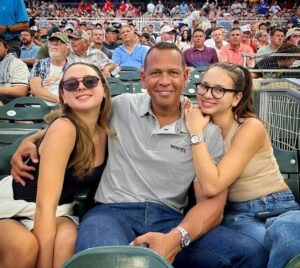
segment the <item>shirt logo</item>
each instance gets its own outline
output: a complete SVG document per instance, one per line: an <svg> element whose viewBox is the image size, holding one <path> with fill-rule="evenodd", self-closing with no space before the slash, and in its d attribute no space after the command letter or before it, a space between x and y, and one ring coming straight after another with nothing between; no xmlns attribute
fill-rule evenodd
<svg viewBox="0 0 300 268"><path fill-rule="evenodd" d="M171 148L182 152L185 153L186 153L186 149L182 147L179 147L174 145L170 145Z"/></svg>

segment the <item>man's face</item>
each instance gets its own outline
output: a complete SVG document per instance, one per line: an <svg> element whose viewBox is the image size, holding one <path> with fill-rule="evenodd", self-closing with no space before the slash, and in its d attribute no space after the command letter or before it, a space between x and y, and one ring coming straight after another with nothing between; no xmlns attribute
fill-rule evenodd
<svg viewBox="0 0 300 268"><path fill-rule="evenodd" d="M161 34L161 41L173 41L174 39L174 33L172 32L169 32Z"/></svg>
<svg viewBox="0 0 300 268"><path fill-rule="evenodd" d="M297 46L298 46L298 45L300 41L300 31L298 30L296 30L290 37L289 39L289 43L293 44Z"/></svg>
<svg viewBox="0 0 300 268"><path fill-rule="evenodd" d="M21 34L21 41L23 45L30 45L32 43L33 39L33 38L30 33L26 31L22 31Z"/></svg>
<svg viewBox="0 0 300 268"><path fill-rule="evenodd" d="M107 32L105 36L105 41L108 43L115 43L117 39L117 35L116 32Z"/></svg>
<svg viewBox="0 0 300 268"><path fill-rule="evenodd" d="M241 42L241 31L239 30L233 30L230 34L229 39L229 43L232 45L239 45Z"/></svg>
<svg viewBox="0 0 300 268"><path fill-rule="evenodd" d="M124 42L133 41L135 40L135 36L134 32L131 27L123 27L120 32L120 35L123 41Z"/></svg>
<svg viewBox="0 0 300 268"><path fill-rule="evenodd" d="M247 41L250 40L251 36L251 32L249 31L244 31L246 32L242 32L242 39L243 41Z"/></svg>
<svg viewBox="0 0 300 268"><path fill-rule="evenodd" d="M182 57L178 51L174 49L153 49L148 56L146 68L141 72L141 80L143 87L147 89L148 94L151 96L152 102L152 109L154 113L158 111L167 111L172 110L177 107L179 108L180 98L181 93L183 89L187 84L188 78L188 73L184 69L182 62Z"/></svg>
<svg viewBox="0 0 300 268"><path fill-rule="evenodd" d="M3 43L3 42L0 41L0 60L1 62L6 55L8 51L8 48L5 47Z"/></svg>
<svg viewBox="0 0 300 268"><path fill-rule="evenodd" d="M276 46L281 46L283 44L284 38L285 37L283 32L277 31L276 31L272 37L271 35L271 43Z"/></svg>
<svg viewBox="0 0 300 268"><path fill-rule="evenodd" d="M198 31L193 34L194 47L197 48L202 48L204 45L205 38L205 34L202 32Z"/></svg>
<svg viewBox="0 0 300 268"><path fill-rule="evenodd" d="M93 42L97 44L102 44L103 42L103 31L100 29L94 29L93 32Z"/></svg>
<svg viewBox="0 0 300 268"><path fill-rule="evenodd" d="M70 38L71 43L72 47L73 50L75 54L79 55L83 55L87 50L88 48L87 41L82 39L72 38Z"/></svg>
<svg viewBox="0 0 300 268"><path fill-rule="evenodd" d="M69 50L67 44L59 42L56 42L59 40L55 38L51 38L53 39L49 40L48 45L50 59L64 59L67 57Z"/></svg>
<svg viewBox="0 0 300 268"><path fill-rule="evenodd" d="M218 30L217 30L212 33L212 37L215 42L216 43L221 42L223 39L223 35L222 31Z"/></svg>

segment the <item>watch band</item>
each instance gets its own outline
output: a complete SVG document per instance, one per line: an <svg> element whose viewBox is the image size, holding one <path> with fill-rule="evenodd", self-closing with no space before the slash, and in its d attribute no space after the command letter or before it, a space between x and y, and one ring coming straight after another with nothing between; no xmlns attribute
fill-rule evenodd
<svg viewBox="0 0 300 268"><path fill-rule="evenodd" d="M172 229L174 229L180 232L181 236L181 247L183 248L187 247L190 243L190 238L188 233L183 227L179 226L176 227Z"/></svg>

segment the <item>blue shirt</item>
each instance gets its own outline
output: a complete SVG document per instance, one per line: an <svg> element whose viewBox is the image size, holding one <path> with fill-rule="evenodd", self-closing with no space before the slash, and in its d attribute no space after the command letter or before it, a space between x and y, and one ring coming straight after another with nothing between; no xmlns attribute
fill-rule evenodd
<svg viewBox="0 0 300 268"><path fill-rule="evenodd" d="M15 25L15 24L23 22L28 22L28 16L26 8L24 2L24 0L1 0L0 9L0 25L5 26ZM20 34L18 33L13 33L7 32L9 33L5 33L2 35L6 38L4 39L9 39L18 38Z"/></svg>
<svg viewBox="0 0 300 268"><path fill-rule="evenodd" d="M139 69L144 66L144 60L147 53L150 47L139 44L137 44L134 49L130 53L125 49L124 45L122 45L116 48L113 52L112 58L113 62L121 66L131 66L135 67Z"/></svg>
<svg viewBox="0 0 300 268"><path fill-rule="evenodd" d="M39 52L40 47L33 43L31 47L29 48L27 48L23 46L21 48L20 58L22 59L31 58L37 58L38 50Z"/></svg>

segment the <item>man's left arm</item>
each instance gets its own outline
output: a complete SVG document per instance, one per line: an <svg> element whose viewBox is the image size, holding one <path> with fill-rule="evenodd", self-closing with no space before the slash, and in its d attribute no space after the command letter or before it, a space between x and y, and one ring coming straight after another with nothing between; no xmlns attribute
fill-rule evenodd
<svg viewBox="0 0 300 268"><path fill-rule="evenodd" d="M194 187L196 196L197 204L190 209L180 224L178 225L186 230L189 235L191 242L197 239L201 236L220 223L223 217L223 211L227 194L227 190L211 198L205 198L201 191L199 183L195 182ZM155 232L150 232L136 238L131 244L134 245L141 245L145 243L149 244L149 247L167 259L171 263L173 262L177 254L182 250L181 243L182 236L178 230L172 229L166 234Z"/></svg>
<svg viewBox="0 0 300 268"><path fill-rule="evenodd" d="M22 23L17 23L13 25L7 25L9 26L4 25L0 25L0 34L7 33L5 32L14 33L18 33L24 30L28 30L29 26L29 23L27 22L20 22Z"/></svg>

